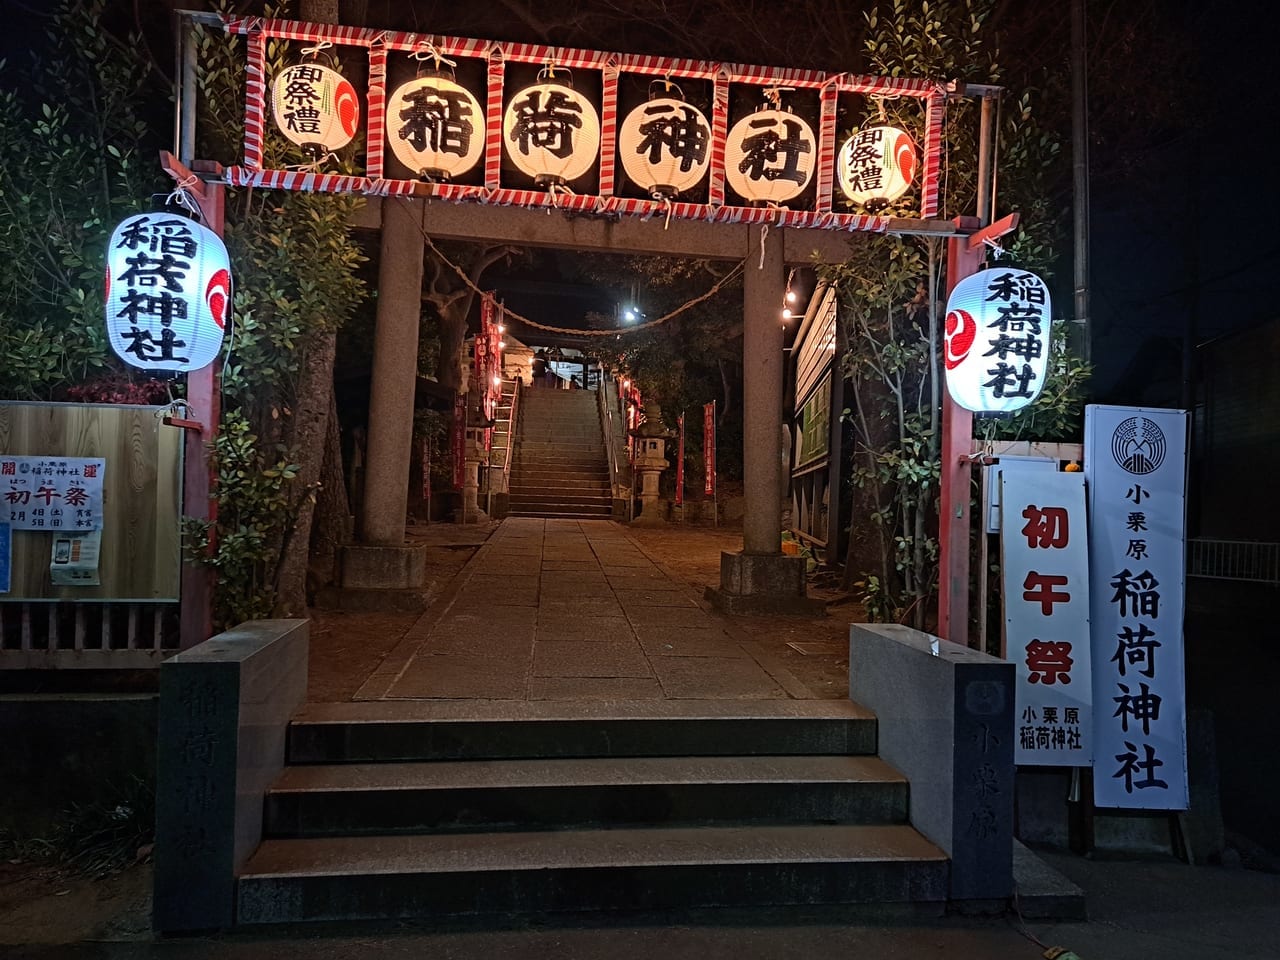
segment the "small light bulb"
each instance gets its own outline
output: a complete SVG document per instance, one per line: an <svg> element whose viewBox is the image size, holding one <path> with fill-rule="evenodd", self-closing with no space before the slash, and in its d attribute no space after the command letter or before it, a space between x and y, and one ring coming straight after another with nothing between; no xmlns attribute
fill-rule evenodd
<svg viewBox="0 0 1280 960"><path fill-rule="evenodd" d="M493 376L493 385L501 385L501 376Z"/></svg>
<svg viewBox="0 0 1280 960"><path fill-rule="evenodd" d="M784 308L782 311L782 316L785 321L791 318L792 314L791 310L788 308Z"/></svg>
<svg viewBox="0 0 1280 960"><path fill-rule="evenodd" d="M630 380L624 380L623 383L623 387L625 388L629 388L631 383Z"/></svg>
<svg viewBox="0 0 1280 960"><path fill-rule="evenodd" d="M499 333L505 333L505 325L499 323L497 328Z"/></svg>
<svg viewBox="0 0 1280 960"><path fill-rule="evenodd" d="M504 340L503 342L501 339L498 343L498 348L500 349L504 349L506 345Z"/></svg>
<svg viewBox="0 0 1280 960"><path fill-rule="evenodd" d="M792 290L788 290L786 294L786 298L789 303L794 303L797 299L797 294Z"/></svg>

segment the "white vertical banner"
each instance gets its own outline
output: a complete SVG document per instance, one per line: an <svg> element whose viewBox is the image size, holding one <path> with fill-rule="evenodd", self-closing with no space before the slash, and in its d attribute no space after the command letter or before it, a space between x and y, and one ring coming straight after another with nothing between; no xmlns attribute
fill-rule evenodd
<svg viewBox="0 0 1280 960"><path fill-rule="evenodd" d="M1183 631L1185 559L1185 499L1187 460L1187 415L1185 411L1089 405L1085 417L1085 473L1089 491L1095 722L1094 800L1097 807L1176 810L1188 808Z"/></svg>
<svg viewBox="0 0 1280 960"><path fill-rule="evenodd" d="M1022 765L1089 766L1092 755L1092 687L1090 633L1090 587L1084 477L1078 473L1009 470L1001 473L1001 535L1007 655L1017 665L1015 764Z"/></svg>

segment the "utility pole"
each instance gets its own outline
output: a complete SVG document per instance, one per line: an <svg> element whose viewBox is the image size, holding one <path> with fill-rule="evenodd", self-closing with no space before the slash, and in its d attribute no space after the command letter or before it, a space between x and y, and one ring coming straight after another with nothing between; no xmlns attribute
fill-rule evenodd
<svg viewBox="0 0 1280 960"><path fill-rule="evenodd" d="M1074 232L1074 309L1083 360L1091 362L1092 348L1089 315L1089 191L1087 65L1085 38L1085 0L1072 0L1071 18L1073 184Z"/></svg>

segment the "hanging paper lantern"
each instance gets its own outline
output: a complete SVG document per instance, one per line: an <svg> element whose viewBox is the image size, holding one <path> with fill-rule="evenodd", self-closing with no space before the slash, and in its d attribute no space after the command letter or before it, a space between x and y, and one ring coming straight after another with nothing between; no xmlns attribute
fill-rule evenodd
<svg viewBox="0 0 1280 960"><path fill-rule="evenodd" d="M446 181L466 173L478 163L483 152L485 135L485 120L481 106L472 93L452 80L441 76L417 78L400 86L391 97L387 111L387 134L394 156L418 175L429 179Z"/></svg>
<svg viewBox="0 0 1280 960"><path fill-rule="evenodd" d="M888 126L875 126L858 131L843 145L839 153L837 171L841 189L849 199L875 213L903 195L911 187L918 164L917 149L911 137L900 129Z"/></svg>
<svg viewBox="0 0 1280 960"><path fill-rule="evenodd" d="M762 109L738 121L729 132L726 141L726 177L731 188L748 201L755 203L781 203L800 195L811 180L816 164L816 140L810 125L790 112L777 109Z"/></svg>
<svg viewBox="0 0 1280 960"><path fill-rule="evenodd" d="M978 413L1009 413L1031 404L1042 390L1048 367L1051 304L1047 286L1038 276L1014 267L986 269L958 283L947 303L944 362L948 391L957 405Z"/></svg>
<svg viewBox="0 0 1280 960"><path fill-rule="evenodd" d="M317 63L301 63L286 68L274 80L272 92L273 115L277 126L287 139L301 147L310 158L317 159L348 144L354 136L360 121L359 101L354 86L335 70Z"/></svg>
<svg viewBox="0 0 1280 960"><path fill-rule="evenodd" d="M106 275L106 318L108 339L113 350L127 364L153 372L198 370L215 360L221 348L225 328L231 309L231 276L227 251L218 236L195 221L170 213L147 213L128 218L115 229L109 241Z"/></svg>
<svg viewBox="0 0 1280 960"><path fill-rule="evenodd" d="M703 179L710 166L711 127L704 114L684 101L671 97L659 97L635 108L623 120L617 139L624 171L635 184L657 199L669 198L693 187Z"/></svg>
<svg viewBox="0 0 1280 960"><path fill-rule="evenodd" d="M541 82L517 92L506 109L503 127L504 142L509 156L518 169L534 178L540 186L563 185L585 174L596 162L600 146L600 124L597 112L585 96L568 86L553 82Z"/></svg>

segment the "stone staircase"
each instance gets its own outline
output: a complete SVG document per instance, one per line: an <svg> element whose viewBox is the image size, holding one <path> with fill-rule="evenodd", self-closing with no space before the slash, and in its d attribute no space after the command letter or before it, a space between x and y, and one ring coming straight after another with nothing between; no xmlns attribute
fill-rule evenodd
<svg viewBox="0 0 1280 960"><path fill-rule="evenodd" d="M609 518L612 513L612 496L607 458L594 391L532 388L522 391L510 483L510 516L558 518Z"/></svg>
<svg viewBox="0 0 1280 960"><path fill-rule="evenodd" d="M237 924L555 911L870 904L941 914L946 902L949 864L944 854L907 824L908 782L875 755L876 721L868 711L846 701L416 702L309 704L289 727L288 764L265 800L262 843L238 877Z"/></svg>

